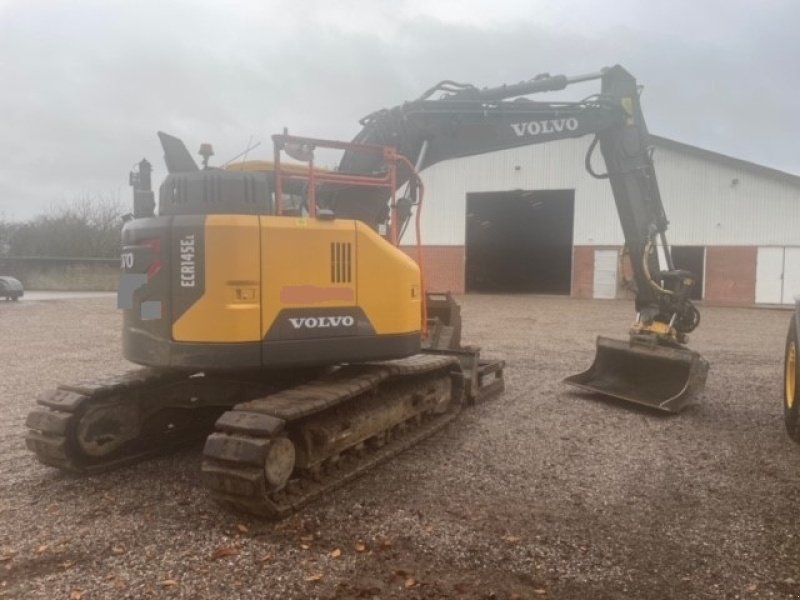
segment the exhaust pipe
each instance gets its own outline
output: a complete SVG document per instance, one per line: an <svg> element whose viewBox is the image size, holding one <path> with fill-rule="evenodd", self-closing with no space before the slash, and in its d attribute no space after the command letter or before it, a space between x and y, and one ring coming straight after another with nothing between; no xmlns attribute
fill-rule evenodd
<svg viewBox="0 0 800 600"><path fill-rule="evenodd" d="M644 343L633 339L627 342L598 336L595 360L588 370L564 379L564 383L588 391L634 403L668 413L678 413L696 396L703 392L709 367L708 363L699 353L683 348Z"/></svg>

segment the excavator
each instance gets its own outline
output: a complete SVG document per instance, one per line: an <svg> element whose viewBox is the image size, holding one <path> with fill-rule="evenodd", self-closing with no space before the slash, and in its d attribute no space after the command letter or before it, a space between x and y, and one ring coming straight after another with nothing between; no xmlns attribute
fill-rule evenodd
<svg viewBox="0 0 800 600"><path fill-rule="evenodd" d="M798 380L800 380L800 361L798 361L798 348L800 348L800 298L796 298L794 311L790 319L785 346L784 363L784 404L783 402L785 428L788 436L795 442L800 444L800 388L798 388Z"/></svg>
<svg viewBox="0 0 800 600"><path fill-rule="evenodd" d="M202 144L200 167L179 139L159 132L168 174L159 189L157 211L149 161L143 160L131 177L135 209L123 228L119 304L123 314L123 356L143 368L123 375L64 385L41 398L27 418L27 445L43 464L88 474L124 465L204 437L202 476L211 494L226 507L279 519L447 425L463 407L504 390L503 361L481 358L479 347L462 345L460 308L449 294L426 293L419 230L425 188L418 172L443 160L587 135L595 136L585 159L590 174L610 180L636 282L636 320L626 341L598 338L595 364L566 382L579 388L674 413L703 389L708 363L686 347L687 335L699 324L699 314L688 298L694 276L673 266L665 236L667 220L660 200L637 82L621 65L574 77L544 75L516 84L483 89L446 80L412 101L365 116L360 133L349 143L283 134L273 136L273 162L242 162L223 169L209 166L212 147ZM528 96L597 80L601 91L581 101L537 102ZM320 169L315 163L321 149L341 152L338 169ZM399 246L407 227L416 227L417 250L407 252ZM607 173L597 173L591 157L599 146Z"/></svg>

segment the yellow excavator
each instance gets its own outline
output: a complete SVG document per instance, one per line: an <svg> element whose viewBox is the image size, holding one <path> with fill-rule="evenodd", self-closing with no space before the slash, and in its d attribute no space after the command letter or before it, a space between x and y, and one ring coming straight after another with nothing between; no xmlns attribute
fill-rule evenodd
<svg viewBox="0 0 800 600"><path fill-rule="evenodd" d="M800 297L795 302L795 308L790 320L785 347L784 370L784 417L785 427L788 435L795 443L800 443L800 391L798 387L798 381L800 377L800 363L798 359L798 348L800 348Z"/></svg>
<svg viewBox="0 0 800 600"><path fill-rule="evenodd" d="M209 166L211 147L202 145L200 167L179 139L159 133L169 174L159 188L157 208L147 160L131 176L135 210L123 229L119 305L123 312L124 357L145 368L120 376L61 386L41 399L27 418L27 445L44 464L79 472L101 471L146 457L206 435L202 476L209 490L222 504L259 515L280 518L436 431L455 417L462 407L503 390L503 361L482 359L478 347L462 346L460 309L449 294L427 293L420 247L413 259L398 246L408 226L418 227L424 192L418 172L442 160L591 134L595 136L585 160L590 174L610 181L632 262L636 289L636 321L626 342L598 338L598 355L590 370L566 380L573 386L675 413L704 385L708 363L685 347L686 335L699 324L699 314L687 297L694 282L692 274L673 268L664 233L668 225L658 191L636 80L620 66L577 77L543 75L518 84L483 89L446 80L413 101L366 116L354 141L347 143L281 134L275 136L272 165L239 164L223 170ZM600 80L601 92L578 102L535 102L527 96L593 80ZM314 153L327 147L344 153L336 171L316 168ZM599 145L608 172L597 175L590 159Z"/></svg>

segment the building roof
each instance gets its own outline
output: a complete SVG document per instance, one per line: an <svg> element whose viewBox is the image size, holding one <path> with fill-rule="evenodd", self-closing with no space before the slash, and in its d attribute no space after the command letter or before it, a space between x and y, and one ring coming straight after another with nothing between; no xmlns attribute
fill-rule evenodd
<svg viewBox="0 0 800 600"><path fill-rule="evenodd" d="M800 176L768 167L701 148L656 135L650 134L656 145L680 152L689 154L726 165L734 168L752 172L767 177L771 177L790 184L800 186Z"/></svg>

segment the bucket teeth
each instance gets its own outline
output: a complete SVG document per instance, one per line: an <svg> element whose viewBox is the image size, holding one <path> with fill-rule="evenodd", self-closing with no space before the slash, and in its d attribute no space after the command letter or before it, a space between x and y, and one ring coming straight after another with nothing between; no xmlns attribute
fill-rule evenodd
<svg viewBox="0 0 800 600"><path fill-rule="evenodd" d="M563 379L566 384L585 390L666 412L675 413L679 412L704 390L709 364L699 353L683 348L598 337L596 359L587 371Z"/></svg>

